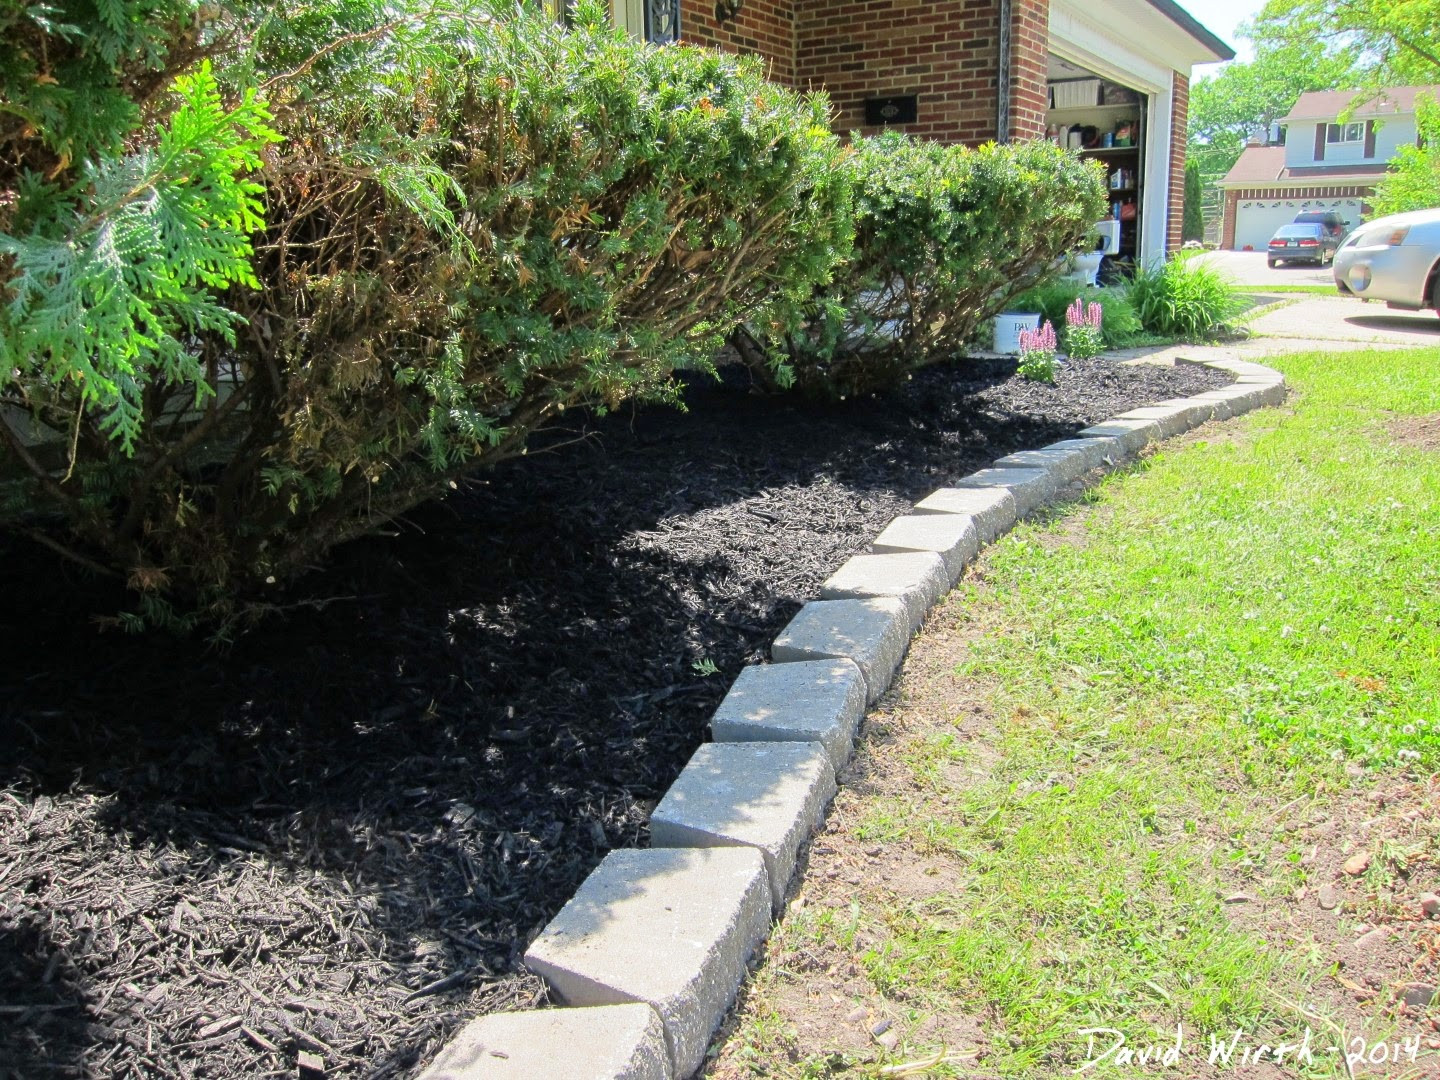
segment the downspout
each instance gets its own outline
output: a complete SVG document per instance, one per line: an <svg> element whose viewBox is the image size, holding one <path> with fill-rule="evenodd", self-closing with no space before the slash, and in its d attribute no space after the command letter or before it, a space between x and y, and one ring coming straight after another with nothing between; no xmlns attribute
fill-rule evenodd
<svg viewBox="0 0 1440 1080"><path fill-rule="evenodd" d="M1012 0L999 0L998 65L997 78L998 90L996 142L1003 144L1010 142L1011 51L1011 34Z"/></svg>

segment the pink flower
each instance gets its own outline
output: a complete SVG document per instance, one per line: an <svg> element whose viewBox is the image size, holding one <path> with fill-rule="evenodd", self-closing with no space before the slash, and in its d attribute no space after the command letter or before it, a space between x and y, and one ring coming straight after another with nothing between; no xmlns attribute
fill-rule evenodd
<svg viewBox="0 0 1440 1080"><path fill-rule="evenodd" d="M1092 301L1087 307L1078 296L1071 306L1067 309L1066 318L1067 325L1071 327L1082 327L1086 326L1099 329L1101 325L1102 311L1100 304Z"/></svg>

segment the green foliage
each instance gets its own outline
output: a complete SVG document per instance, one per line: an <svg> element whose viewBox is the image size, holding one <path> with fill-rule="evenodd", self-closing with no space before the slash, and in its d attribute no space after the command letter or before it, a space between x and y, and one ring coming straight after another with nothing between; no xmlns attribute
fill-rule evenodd
<svg viewBox="0 0 1440 1080"><path fill-rule="evenodd" d="M1058 280L1026 291L1011 302L1012 310L1041 313L1045 320L1057 325L1063 324L1067 310L1077 298L1083 298L1086 303L1098 302L1102 309L1101 335L1104 345L1109 348L1123 348L1142 340L1145 335L1128 286L1110 286L1097 289L1062 280Z"/></svg>
<svg viewBox="0 0 1440 1080"><path fill-rule="evenodd" d="M1378 182L1371 201L1374 216L1440 207L1440 106L1431 96L1421 96L1417 102L1416 120L1422 146L1402 146L1391 162L1386 175Z"/></svg>
<svg viewBox="0 0 1440 1080"><path fill-rule="evenodd" d="M1250 137L1264 134L1272 124L1285 118L1302 92L1355 85L1358 78L1358 55L1353 48L1337 48L1327 39L1318 35L1277 36L1267 24L1241 30L1255 44L1255 60L1229 63L1215 76L1197 79L1190 88L1187 152L1188 161L1198 166L1202 188L1217 181L1235 164Z"/></svg>
<svg viewBox="0 0 1440 1080"><path fill-rule="evenodd" d="M1364 73L1358 85L1377 87L1388 85L1424 85L1440 81L1440 0L1275 0L1269 0L1256 21L1257 35L1286 44L1321 41L1350 50L1359 60Z"/></svg>
<svg viewBox="0 0 1440 1080"><path fill-rule="evenodd" d="M1203 183L1198 162L1191 160L1186 162L1183 198L1182 223L1182 240L1199 242L1204 240L1203 196Z"/></svg>
<svg viewBox="0 0 1440 1080"><path fill-rule="evenodd" d="M806 305L803 331L788 335L783 348L800 385L842 395L870 390L898 380L909 370L957 356L981 325L1003 310L1016 294L1055 274L1056 259L1077 247L1105 211L1106 197L1101 167L1043 141L965 148L909 139L894 133L871 139L857 139L844 171L855 192L855 243L846 273Z"/></svg>
<svg viewBox="0 0 1440 1080"><path fill-rule="evenodd" d="M280 138L267 126L270 116L250 91L234 109L225 109L207 61L192 74L177 77L174 89L181 103L167 124L159 125L152 147L86 164L68 191L32 181L22 187L15 214L20 236L0 235L0 255L10 256L9 301L0 312L0 393L18 381L30 406L54 406L71 383L76 390L71 408L132 451L140 434L145 392L154 384L193 384L199 397L209 392L200 360L181 340L209 333L233 345L236 316L218 303L216 293L233 286L259 287L250 265L250 234L261 226L260 185L244 176L259 167L262 147Z"/></svg>
<svg viewBox="0 0 1440 1080"><path fill-rule="evenodd" d="M1243 300L1221 273L1201 260L1176 256L1160 266L1141 271L1130 287L1130 297L1145 330L1154 334L1190 341L1200 341L1212 338L1243 309Z"/></svg>
<svg viewBox="0 0 1440 1080"><path fill-rule="evenodd" d="M225 111L205 67L185 77L181 107L123 155L57 196L77 212L28 215L28 231L8 241L12 254L106 231L116 235L110 269L127 293L36 262L15 262L0 282L11 294L6 336L28 364L6 394L30 411L40 445L30 452L11 431L0 480L23 464L25 477L0 490L0 515L87 564L120 573L137 593L137 618L148 624L196 611L221 619L310 566L329 546L370 530L451 487L460 473L522 451L528 434L573 406L610 408L627 399L675 400L677 366L705 369L726 334L743 318L770 325L819 287L851 243L848 189L822 97L801 97L767 82L759 62L693 49L643 47L613 27L602 4L585 3L565 30L538 5L399 11L383 23L363 3L304 8L293 24L235 36L246 48L214 60L221 87L263 80L273 121L251 90ZM67 332L91 343L78 356Z"/></svg>
<svg viewBox="0 0 1440 1080"><path fill-rule="evenodd" d="M42 172L54 180L75 163L118 150L125 138L140 125L143 113L198 56L200 4L189 0L13 0L0 6L0 192L13 193L23 170ZM0 231L7 231L4 202L0 200Z"/></svg>

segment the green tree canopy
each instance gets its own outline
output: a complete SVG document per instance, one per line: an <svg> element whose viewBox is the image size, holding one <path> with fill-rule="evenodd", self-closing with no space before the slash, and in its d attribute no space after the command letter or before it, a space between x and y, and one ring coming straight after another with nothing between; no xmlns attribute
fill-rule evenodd
<svg viewBox="0 0 1440 1080"><path fill-rule="evenodd" d="M1231 62L1216 77L1198 80L1191 89L1188 133L1189 159L1197 163L1203 183L1212 183L1222 177L1239 157L1248 139L1286 116L1302 92L1354 85L1357 79L1355 50L1347 45L1339 46L1315 36L1293 40L1270 33L1269 24L1241 28L1241 35L1255 42L1256 58L1249 62Z"/></svg>

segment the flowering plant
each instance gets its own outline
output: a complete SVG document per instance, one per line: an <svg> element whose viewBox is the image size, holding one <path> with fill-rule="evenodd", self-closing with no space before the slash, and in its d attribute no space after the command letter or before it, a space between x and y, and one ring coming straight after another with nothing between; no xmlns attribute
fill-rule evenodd
<svg viewBox="0 0 1440 1080"><path fill-rule="evenodd" d="M1023 378L1050 383L1055 382L1056 356L1058 343L1054 326L1048 320L1035 330L1022 330L1019 335L1020 355L1017 371Z"/></svg>
<svg viewBox="0 0 1440 1080"><path fill-rule="evenodd" d="M1104 349L1101 327L1102 321L1102 309L1100 304L1092 301L1087 306L1078 296L1066 312L1065 342L1067 354L1075 359L1086 359L1101 355Z"/></svg>

